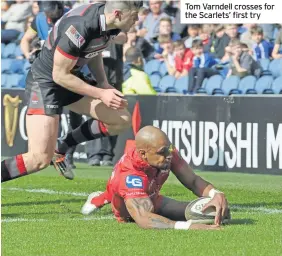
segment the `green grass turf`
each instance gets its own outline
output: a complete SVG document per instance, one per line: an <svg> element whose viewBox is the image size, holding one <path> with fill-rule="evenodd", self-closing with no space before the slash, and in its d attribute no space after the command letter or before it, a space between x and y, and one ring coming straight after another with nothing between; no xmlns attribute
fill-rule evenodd
<svg viewBox="0 0 282 256"><path fill-rule="evenodd" d="M226 226L220 231L142 230L134 224L120 224L111 218L111 210L108 205L101 211L87 218L83 217L79 212L84 202L86 197L80 194L72 195L60 194L34 193L28 192L23 189L45 189L49 191L87 193L104 189L107 180L112 170L108 168L90 168L85 165L78 165L75 181L69 181L59 176L52 168L17 180L2 184L2 256L60 256L127 255L131 256L138 255L205 255L227 256L231 255L282 256L282 176L255 175L227 173L197 172L203 177L211 182L219 189L226 193L232 210L233 224ZM188 191L172 175L162 190L163 194L177 199L188 200L196 197ZM18 188L18 190L11 190L11 188Z"/></svg>

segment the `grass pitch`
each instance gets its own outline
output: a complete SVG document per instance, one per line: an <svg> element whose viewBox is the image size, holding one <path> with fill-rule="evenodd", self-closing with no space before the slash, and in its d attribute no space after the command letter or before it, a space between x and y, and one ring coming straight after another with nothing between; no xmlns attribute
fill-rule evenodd
<svg viewBox="0 0 282 256"><path fill-rule="evenodd" d="M282 256L282 176L276 176L223 173L199 172L200 175L212 183L226 194L230 204L232 212L233 224L226 226L220 231L143 230L139 228L134 224L118 224L112 217L110 206L105 207L100 212L85 218L80 214L80 210L89 192L104 190L106 182L112 170L108 168L93 168L80 164L76 172L76 177L75 181L69 181L59 176L52 168L17 180L2 184L2 256L88 256L127 255L131 256L140 255L186 255L231 256L235 255ZM172 175L162 190L162 194L178 199L190 200L196 197L187 190Z"/></svg>

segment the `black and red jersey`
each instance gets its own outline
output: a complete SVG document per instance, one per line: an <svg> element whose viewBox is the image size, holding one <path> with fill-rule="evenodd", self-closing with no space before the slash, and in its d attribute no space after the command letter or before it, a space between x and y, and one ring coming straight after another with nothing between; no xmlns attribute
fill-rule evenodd
<svg viewBox="0 0 282 256"><path fill-rule="evenodd" d="M45 42L42 50L38 57L34 62L31 68L36 79L39 79L40 81L49 82L53 81L52 74L55 50L57 50L66 57L78 61L72 71L75 73L107 47L110 40L121 32L117 29L106 31L106 21L104 13L105 4L101 3L93 3L80 6L67 12L54 26Z"/></svg>

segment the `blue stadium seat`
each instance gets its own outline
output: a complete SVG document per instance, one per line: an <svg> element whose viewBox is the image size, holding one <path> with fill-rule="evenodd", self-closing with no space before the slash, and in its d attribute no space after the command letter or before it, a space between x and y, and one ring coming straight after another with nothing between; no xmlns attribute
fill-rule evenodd
<svg viewBox="0 0 282 256"><path fill-rule="evenodd" d="M213 95L214 90L220 88L221 88L222 80L223 82L223 77L219 75L215 75L209 78L205 87L205 89L207 93L207 94L212 95Z"/></svg>
<svg viewBox="0 0 282 256"><path fill-rule="evenodd" d="M161 92L161 89L158 87L153 87L156 92L159 93Z"/></svg>
<svg viewBox="0 0 282 256"><path fill-rule="evenodd" d="M238 93L246 94L248 92L253 92L256 82L256 77L254 76L247 76L242 79L241 80L238 87L239 92Z"/></svg>
<svg viewBox="0 0 282 256"><path fill-rule="evenodd" d="M282 75L282 59L275 59L273 60L272 60L269 66L269 69L272 74L274 78L278 77Z"/></svg>
<svg viewBox="0 0 282 256"><path fill-rule="evenodd" d="M24 74L27 74L31 66L31 65L28 60L25 60L24 63L23 70Z"/></svg>
<svg viewBox="0 0 282 256"><path fill-rule="evenodd" d="M188 89L188 75L183 77L182 77L176 80L175 84L175 88L177 93L186 94Z"/></svg>
<svg viewBox="0 0 282 256"><path fill-rule="evenodd" d="M13 60L14 59L1 59L1 73L5 73L7 74L11 73L11 67Z"/></svg>
<svg viewBox="0 0 282 256"><path fill-rule="evenodd" d="M15 43L10 43L8 44L7 44L4 51L2 55L4 59L5 58L15 58L15 53L16 47L17 47Z"/></svg>
<svg viewBox="0 0 282 256"><path fill-rule="evenodd" d="M20 87L20 82L23 77L23 75L19 74L10 74L12 75L7 75L6 88L19 87Z"/></svg>
<svg viewBox="0 0 282 256"><path fill-rule="evenodd" d="M224 80L223 80L221 88L222 92L226 95L228 95L232 94L232 91L237 89L240 81L240 78L237 76L232 75L232 76L229 77Z"/></svg>
<svg viewBox="0 0 282 256"><path fill-rule="evenodd" d="M168 87L165 92L168 93L176 93L177 92L175 88L176 87Z"/></svg>
<svg viewBox="0 0 282 256"><path fill-rule="evenodd" d="M161 76L157 74L153 74L151 75L150 76L150 80L153 87L158 87L159 83L161 79Z"/></svg>
<svg viewBox="0 0 282 256"><path fill-rule="evenodd" d="M1 43L1 56L3 59L3 55L5 48L5 44L3 43Z"/></svg>
<svg viewBox="0 0 282 256"><path fill-rule="evenodd" d="M174 87L175 82L175 78L173 76L167 75L168 76L164 76L161 80L159 84L159 86L162 92L166 92L167 88L172 87Z"/></svg>
<svg viewBox="0 0 282 256"><path fill-rule="evenodd" d="M14 59L13 61L12 59L11 69L11 73L16 73L23 74L24 72L24 62L25 61L21 60Z"/></svg>
<svg viewBox="0 0 282 256"><path fill-rule="evenodd" d="M279 76L279 77L275 79L273 83L271 88L274 93L277 94L282 94L282 76Z"/></svg>
<svg viewBox="0 0 282 256"><path fill-rule="evenodd" d="M255 88L255 89L258 94L262 94L265 90L270 89L273 82L273 77L271 76L263 76L259 78L256 83Z"/></svg>
<svg viewBox="0 0 282 256"><path fill-rule="evenodd" d="M162 77L168 74L168 72L167 67L165 62L162 62L160 66L159 71Z"/></svg>
<svg viewBox="0 0 282 256"><path fill-rule="evenodd" d="M1 87L6 87L7 77L7 75L5 74L1 74Z"/></svg>
<svg viewBox="0 0 282 256"><path fill-rule="evenodd" d="M144 71L149 75L150 75L156 72L157 74L159 71L159 70L161 63L159 60L150 60L149 62L145 64Z"/></svg>
<svg viewBox="0 0 282 256"><path fill-rule="evenodd" d="M21 88L25 88L26 82L26 75L23 75L19 82L19 87Z"/></svg>
<svg viewBox="0 0 282 256"><path fill-rule="evenodd" d="M263 70L263 72L270 70L269 69L270 60L268 59L259 59L259 62Z"/></svg>
<svg viewBox="0 0 282 256"><path fill-rule="evenodd" d="M23 54L21 49L20 46L17 46L15 50L15 57L23 57Z"/></svg>
<svg viewBox="0 0 282 256"><path fill-rule="evenodd" d="M208 77L207 79L206 77L202 83L201 88L198 88L196 93L199 94L206 94L207 93L206 90L206 85L208 81Z"/></svg>

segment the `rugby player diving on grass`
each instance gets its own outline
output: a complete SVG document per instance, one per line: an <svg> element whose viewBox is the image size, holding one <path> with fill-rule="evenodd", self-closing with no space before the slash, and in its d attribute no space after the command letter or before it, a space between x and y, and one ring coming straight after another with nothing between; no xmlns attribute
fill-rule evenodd
<svg viewBox="0 0 282 256"><path fill-rule="evenodd" d="M12 180L41 170L49 166L51 160L56 169L69 179L73 179L73 173L66 165L64 160L67 149L83 142L107 136L117 135L131 126L131 116L127 109L127 103L122 94L108 83L104 69L101 52L106 48L112 39L116 41L121 32L127 32L138 19L138 10L143 1L121 1L117 0L104 3L97 2L80 6L67 12L54 26L49 34L39 55L33 63L26 79L27 112L26 121L26 126L28 137L28 152L7 159L1 162L1 182ZM92 117L66 136L60 143L55 154L58 133L59 117L64 107L74 112ZM85 79L80 71L86 64L99 85L95 86Z"/></svg>
<svg viewBox="0 0 282 256"><path fill-rule="evenodd" d="M225 218L229 218L228 203L223 193L215 189L213 185L196 175L188 164L182 158L177 150L171 144L168 138L164 132L157 128L152 126L146 126L137 133L135 140L136 146L128 151L115 166L112 175L108 181L106 191L104 192L95 192L90 194L81 211L85 216L102 207L106 204L111 203L112 209L116 219L120 222L128 222L135 221L139 227L147 229L151 228L162 229L219 229L219 226ZM170 171L174 174L181 183L199 197L211 197L212 199L204 206L203 211L212 206L216 208L216 215L214 221L214 225L196 224L185 220L185 210L189 202L182 202L160 195L160 189L168 178Z"/></svg>

